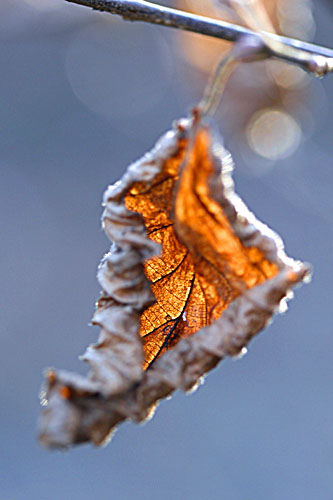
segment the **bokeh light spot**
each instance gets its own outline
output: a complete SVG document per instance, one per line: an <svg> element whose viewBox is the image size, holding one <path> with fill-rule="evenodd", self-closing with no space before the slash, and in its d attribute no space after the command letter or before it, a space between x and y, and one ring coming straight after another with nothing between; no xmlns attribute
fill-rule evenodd
<svg viewBox="0 0 333 500"><path fill-rule="evenodd" d="M285 111L270 108L261 110L253 115L249 122L246 130L246 134L248 142L253 151L264 158L271 160L275 160L288 157L297 149L301 141L302 133L300 126L294 118Z"/></svg>
<svg viewBox="0 0 333 500"><path fill-rule="evenodd" d="M309 80L309 75L305 71L300 68L281 61L271 60L266 63L268 70L270 75L279 86L288 89L299 89L304 88L308 84Z"/></svg>
<svg viewBox="0 0 333 500"><path fill-rule="evenodd" d="M110 22L98 23L94 26L82 29L73 40L69 47L66 60L67 75L73 91L78 99L91 110L108 118L127 118L134 115L141 116L149 110L157 106L166 96L170 86L173 69L172 58L162 34L157 31L153 33L140 25L131 26L131 30L124 29L123 24L116 20ZM164 63L161 70L160 60Z"/></svg>

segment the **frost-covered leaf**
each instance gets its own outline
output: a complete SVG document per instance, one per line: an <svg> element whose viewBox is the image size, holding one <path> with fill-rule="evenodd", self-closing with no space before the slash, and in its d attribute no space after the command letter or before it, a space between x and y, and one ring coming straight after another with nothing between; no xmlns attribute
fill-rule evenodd
<svg viewBox="0 0 333 500"><path fill-rule="evenodd" d="M83 357L90 365L91 370L87 378L65 372L48 371L44 401L45 405L40 424L40 438L45 445L62 447L81 442L103 443L117 424L127 418L140 422L150 415L158 400L178 389L188 390L195 386L200 378L224 357L239 355L252 337L265 327L295 285L303 280L309 271L307 266L286 257L280 238L256 219L234 192L231 176L232 160L210 125L197 118L178 122L173 129L162 137L153 150L131 166L117 183L107 189L104 199L103 227L113 244L99 267L98 277L103 290L92 322L102 328L97 344L89 347Z"/></svg>

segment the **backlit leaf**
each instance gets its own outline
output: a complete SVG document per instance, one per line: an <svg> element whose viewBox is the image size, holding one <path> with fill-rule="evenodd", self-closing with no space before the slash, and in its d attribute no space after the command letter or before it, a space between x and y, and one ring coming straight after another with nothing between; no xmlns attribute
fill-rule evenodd
<svg viewBox="0 0 333 500"><path fill-rule="evenodd" d="M231 176L232 160L209 124L201 122L196 115L192 120L178 122L173 130L163 136L152 151L129 167L121 179L107 189L104 198L103 228L112 242L111 248L99 267L98 278L103 290L93 320L101 329L98 342L88 348L83 358L91 367L88 377L62 371L48 370L42 397L43 410L40 422L40 439L46 446L59 447L90 441L96 444L104 444L117 424L125 420L143 421L150 416L158 401L178 389L189 390L224 357L240 355L249 341L267 325L274 313L280 311L293 286L302 281L309 273L308 267L287 257L279 237L256 219L234 192Z"/></svg>
<svg viewBox="0 0 333 500"><path fill-rule="evenodd" d="M145 349L145 367L149 366L163 352L177 343L180 338L188 336L220 317L224 309L244 290L273 277L278 271L277 265L266 258L262 251L255 247L246 247L235 233L223 209L223 189L220 158L215 156L213 150L213 139L208 127L200 126L193 130L189 150L185 149L188 141L181 137L176 154L165 162L160 173L148 183L140 182L133 185L125 198L126 207L143 215L148 237L162 245L162 255L148 260L145 264L145 273L151 283L156 302L142 313L140 331ZM224 173L226 180L229 173Z"/></svg>

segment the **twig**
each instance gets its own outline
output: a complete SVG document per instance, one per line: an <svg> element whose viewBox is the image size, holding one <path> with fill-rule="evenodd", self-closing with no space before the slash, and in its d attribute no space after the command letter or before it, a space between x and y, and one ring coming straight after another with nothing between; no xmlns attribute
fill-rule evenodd
<svg viewBox="0 0 333 500"><path fill-rule="evenodd" d="M98 10L122 16L125 20L136 21L142 21L180 29L230 41L235 42L244 36L253 36L261 39L261 34L246 28L222 21L189 13L183 11L162 6L147 1L123 0L66 0L66 1L89 7ZM267 57L274 57L297 65L317 76L321 77L333 71L333 49L320 46L306 42L269 33L265 33L265 38L279 43L266 44Z"/></svg>

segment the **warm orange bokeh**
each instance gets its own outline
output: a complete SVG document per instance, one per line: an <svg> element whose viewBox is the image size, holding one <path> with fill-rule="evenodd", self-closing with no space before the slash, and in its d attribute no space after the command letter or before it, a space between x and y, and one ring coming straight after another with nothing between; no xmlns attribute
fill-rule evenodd
<svg viewBox="0 0 333 500"><path fill-rule="evenodd" d="M221 123L228 123L228 127L223 131L230 144L237 142L238 151L245 162L257 175L266 172L255 161L254 153L272 162L291 155L301 143L302 129L308 130L309 116L311 116L310 79L304 71L297 67L281 61L270 59L249 64L242 64L236 70L227 86L218 111ZM192 88L200 96L208 79L217 63L233 47L230 42L202 35L179 31L175 35L177 53L186 63L182 68L186 80L190 79ZM270 24L277 33L302 39L310 39L314 31L314 23L311 8L311 3L306 0L258 0L251 3L267 15L260 16L253 8L253 16L257 23L265 31L271 31ZM236 9L226 8L227 2L214 0L201 2L194 0L177 0L177 7L196 14L250 27L252 18L248 16L238 17ZM277 127L266 126L271 120ZM303 127L303 115L308 120ZM267 16L267 23L260 22ZM307 114L303 114L305 106ZM269 147L273 142L274 148Z"/></svg>
<svg viewBox="0 0 333 500"><path fill-rule="evenodd" d="M189 63L205 73L209 73L222 55L225 52L231 48L231 43L223 40L196 34L195 36L190 36L186 33L181 32L177 33L179 40L179 48L185 58ZM241 19L231 9L226 9L223 5L222 1L220 5L212 1L198 2L195 0L177 0L177 7L185 11L204 16L222 20L228 22L246 25L245 21ZM276 15L278 0L265 1L263 5L272 24L275 31L279 31L279 24Z"/></svg>
<svg viewBox="0 0 333 500"><path fill-rule="evenodd" d="M277 266L269 262L257 248L244 246L234 232L230 223L223 211L222 184L219 170L221 166L212 153L212 139L210 129L200 126L191 140L188 152L186 148L187 142L184 138L179 141L178 151L164 163L162 171L148 187L144 182L136 183L125 197L126 208L142 214L149 238L162 245L162 256L149 259L145 264L145 274L151 282L156 302L145 310L141 316L141 325L140 332L144 344L146 369L163 352L177 343L180 338L188 336L220 317L224 309L245 289L250 288L277 274Z"/></svg>

